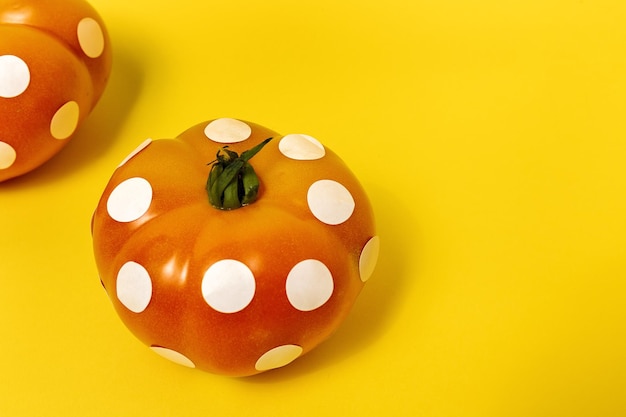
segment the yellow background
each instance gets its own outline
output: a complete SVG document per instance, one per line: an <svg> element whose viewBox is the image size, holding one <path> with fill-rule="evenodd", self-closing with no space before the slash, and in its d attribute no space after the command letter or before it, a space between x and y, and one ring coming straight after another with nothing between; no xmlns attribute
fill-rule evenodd
<svg viewBox="0 0 626 417"><path fill-rule="evenodd" d="M0 185L0 416L476 416L487 417L626 416L626 124L626 2L619 0L346 0L178 0L174 2L91 0L107 23L114 47L114 69L103 99L68 147L52 161L32 174ZM90 216L114 167L145 138L173 137L195 123L222 116L251 120L283 133L310 133L343 157L368 190L376 212L382 247L378 267L347 321L332 339L286 368L247 379L226 378L184 368L160 358L138 342L121 324L100 285L92 256L89 228Z"/></svg>

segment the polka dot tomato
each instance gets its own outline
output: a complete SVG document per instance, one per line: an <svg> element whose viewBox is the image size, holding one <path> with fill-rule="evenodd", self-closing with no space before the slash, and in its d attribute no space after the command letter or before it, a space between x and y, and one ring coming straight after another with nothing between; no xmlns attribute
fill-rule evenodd
<svg viewBox="0 0 626 417"><path fill-rule="evenodd" d="M175 139L147 140L118 166L104 191L91 222L96 261L102 282L118 314L131 331L154 351L178 363L219 374L245 376L286 365L327 339L345 318L375 266L379 249L372 209L363 188L341 159L317 140L305 134L280 135L262 126L224 117L191 127Z"/></svg>
<svg viewBox="0 0 626 417"><path fill-rule="evenodd" d="M93 108L104 90L111 68L111 52L108 35L102 20L95 10L84 0L0 0L0 182L26 173L40 166L61 150Z"/></svg>

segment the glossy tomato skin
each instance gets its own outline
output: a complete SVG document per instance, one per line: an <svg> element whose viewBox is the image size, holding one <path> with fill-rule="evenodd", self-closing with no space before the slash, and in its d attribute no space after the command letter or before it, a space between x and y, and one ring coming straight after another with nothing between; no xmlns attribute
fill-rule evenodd
<svg viewBox="0 0 626 417"><path fill-rule="evenodd" d="M0 0L0 120L0 182L29 172L43 164L63 148L99 100L108 80L111 68L111 50L109 38L103 21L94 9L84 0L32 0L28 1Z"/></svg>
<svg viewBox="0 0 626 417"><path fill-rule="evenodd" d="M116 170L104 191L93 218L92 228L95 256L101 279L117 312L129 329L143 342L177 362L215 373L236 376L250 375L284 365L307 352L329 337L346 317L370 273L368 265L376 262L378 239L375 234L372 208L359 182L340 159L326 147L323 157L312 160L297 160L288 157L279 149L283 136L258 125L245 122L251 129L251 136L242 142L229 144L229 149L240 153L269 137L274 138L251 162L261 181L258 199L255 203L235 210L219 210L211 206L204 188L212 161L222 144L212 142L204 131L212 121L195 125L176 139L151 141ZM332 180L342 184L355 202L353 211L340 224L328 224L316 218L309 206L309 186L321 180ZM244 266L253 276L254 288L243 286L244 291L253 291L243 302L234 296L234 307L204 296L208 270L222 264ZM117 207L119 191L128 183L150 184L151 197L141 203L144 207L122 221ZM150 287L129 297L120 282L134 277ZM136 193L129 193L128 207L137 206ZM129 266L136 269L133 276L125 273ZM143 299L139 305L133 305L133 297ZM222 273L229 277L228 267Z"/></svg>

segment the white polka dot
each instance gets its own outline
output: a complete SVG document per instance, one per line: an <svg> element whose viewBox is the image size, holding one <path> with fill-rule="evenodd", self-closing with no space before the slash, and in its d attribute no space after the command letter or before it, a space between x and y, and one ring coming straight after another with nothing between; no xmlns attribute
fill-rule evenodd
<svg viewBox="0 0 626 417"><path fill-rule="evenodd" d="M0 169L7 169L13 165L17 157L15 149L7 143L0 141Z"/></svg>
<svg viewBox="0 0 626 417"><path fill-rule="evenodd" d="M307 200L310 210L316 218L324 223L331 225L337 225L342 223L349 219L354 211L355 205L354 199L348 190L341 184L332 180L319 180L310 186L308 191Z"/></svg>
<svg viewBox="0 0 626 417"><path fill-rule="evenodd" d="M105 46L105 42L103 30L98 22L92 18L87 17L80 21L77 27L77 34L80 47L87 56L91 58L97 58L103 53Z"/></svg>
<svg viewBox="0 0 626 417"><path fill-rule="evenodd" d="M182 354L173 350L158 346L151 346L151 348L154 352L167 359L177 364L185 366L191 368L195 368L195 364L192 361Z"/></svg>
<svg viewBox="0 0 626 417"><path fill-rule="evenodd" d="M119 222L132 222L142 217L148 210L152 201L153 192L150 183L144 179L139 177L135 177L126 180L121 183L113 190L108 199L107 204L107 210L111 218Z"/></svg>
<svg viewBox="0 0 626 417"><path fill-rule="evenodd" d="M310 136L301 134L291 134L283 137L279 143L279 149L283 154L289 158L297 160L314 160L319 159L325 156L325 148L318 140Z"/></svg>
<svg viewBox="0 0 626 417"><path fill-rule="evenodd" d="M286 282L286 291L289 301L293 307L301 311L312 311L324 305L330 298L333 292L334 286L333 278L331 272L322 262L312 259L302 261L292 268L288 275Z"/></svg>
<svg viewBox="0 0 626 417"><path fill-rule="evenodd" d="M204 130L205 135L210 139L219 143L234 143L241 142L249 138L252 132L252 130L250 126L243 122L232 118L220 118L222 119L217 119L209 123Z"/></svg>
<svg viewBox="0 0 626 417"><path fill-rule="evenodd" d="M371 276L376 266L379 254L380 246L380 240L378 236L374 236L367 242L362 251L360 256L359 263L359 267L360 277L363 282L366 282Z"/></svg>
<svg viewBox="0 0 626 417"><path fill-rule="evenodd" d="M12 55L4 55L0 57L0 97L7 98L13 98L18 96L25 91L30 83L30 71L28 65L19 57Z"/></svg>
<svg viewBox="0 0 626 417"><path fill-rule="evenodd" d="M148 139L143 142L133 151L118 165L118 168L124 165L135 156L138 154L149 145L152 143L152 139Z"/></svg>
<svg viewBox="0 0 626 417"><path fill-rule="evenodd" d="M242 310L251 302L254 296L256 288L255 279L252 272L246 265L239 261L226 259L219 261L212 265L206 272L203 278L201 289L205 301L214 309L223 313L234 313Z"/></svg>
<svg viewBox="0 0 626 417"><path fill-rule="evenodd" d="M51 135L56 139L62 140L70 137L75 131L79 121L80 111L78 103L74 101L69 101L57 110L51 121L50 128Z"/></svg>
<svg viewBox="0 0 626 417"><path fill-rule="evenodd" d="M275 348L267 352L258 359L255 365L256 371L265 371L282 367L290 363L299 357L303 351L302 347L295 345L284 345Z"/></svg>
<svg viewBox="0 0 626 417"><path fill-rule="evenodd" d="M132 312L139 313L145 310L150 302L152 297L152 282L148 271L138 263L130 261L124 264L117 274L116 291L117 297L122 304Z"/></svg>

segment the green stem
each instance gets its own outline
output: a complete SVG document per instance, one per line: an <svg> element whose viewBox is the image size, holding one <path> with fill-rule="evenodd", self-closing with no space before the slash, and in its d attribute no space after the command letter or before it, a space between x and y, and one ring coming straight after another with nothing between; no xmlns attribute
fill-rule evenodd
<svg viewBox="0 0 626 417"><path fill-rule="evenodd" d="M268 138L254 147L239 154L226 148L226 146L219 149L216 155L216 160L211 163L212 165L207 182L206 188L211 205L216 208L224 210L230 210L239 208L243 206L248 205L256 201L259 187L259 180L254 170L248 161L260 151L272 138Z"/></svg>

